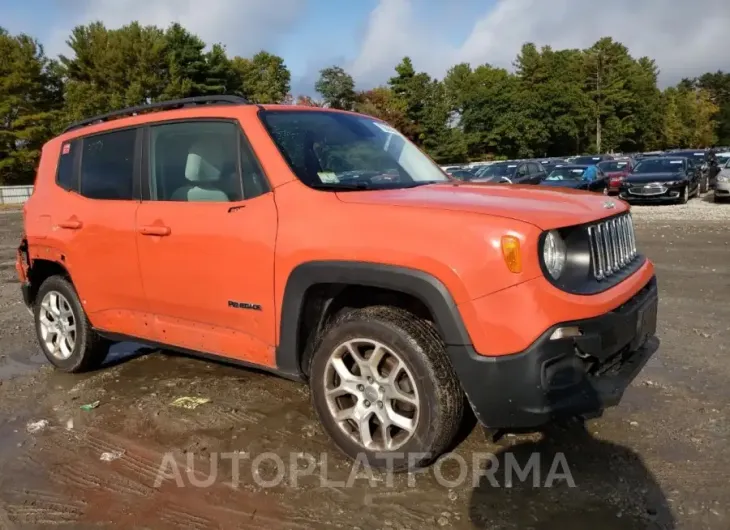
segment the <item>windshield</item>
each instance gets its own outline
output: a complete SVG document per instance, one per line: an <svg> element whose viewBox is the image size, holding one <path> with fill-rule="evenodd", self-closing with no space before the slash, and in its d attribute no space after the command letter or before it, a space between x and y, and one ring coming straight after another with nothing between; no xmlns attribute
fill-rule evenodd
<svg viewBox="0 0 730 530"><path fill-rule="evenodd" d="M573 159L571 163L580 164L592 165L596 164L603 159L599 156L580 156Z"/></svg>
<svg viewBox="0 0 730 530"><path fill-rule="evenodd" d="M395 129L384 123L364 116L328 111L266 111L260 112L261 118L280 151L298 178L305 184L314 188L339 190L397 188L414 186L436 182L449 182L449 178L435 163Z"/></svg>
<svg viewBox="0 0 730 530"><path fill-rule="evenodd" d="M483 168L477 173L477 177L481 179L501 177L511 177L514 173L516 169L517 165L515 164L493 164Z"/></svg>
<svg viewBox="0 0 730 530"><path fill-rule="evenodd" d="M614 172L625 171L628 167L628 161L606 161L608 162L603 162L598 165L602 171L607 172Z"/></svg>
<svg viewBox="0 0 730 530"><path fill-rule="evenodd" d="M551 181L574 180L581 180L585 171L585 168L557 168L550 173L546 180Z"/></svg>
<svg viewBox="0 0 730 530"><path fill-rule="evenodd" d="M683 170L684 160L682 159L658 158L653 159L647 159L641 162L634 168L633 173L641 174L642 173L675 173Z"/></svg>
<svg viewBox="0 0 730 530"><path fill-rule="evenodd" d="M721 155L717 155L717 160L718 166L723 166L726 168L730 168L730 154L719 154Z"/></svg>

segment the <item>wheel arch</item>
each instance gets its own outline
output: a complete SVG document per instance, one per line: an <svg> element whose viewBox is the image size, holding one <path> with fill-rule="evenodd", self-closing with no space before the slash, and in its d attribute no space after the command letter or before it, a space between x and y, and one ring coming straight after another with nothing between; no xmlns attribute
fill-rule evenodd
<svg viewBox="0 0 730 530"><path fill-rule="evenodd" d="M323 321L340 294L347 290L363 293L369 292L378 293L401 294L427 311L447 345L463 345L472 344L455 302L447 287L437 278L427 272L406 267L375 263L348 261L314 261L300 264L292 270L287 281L282 301L279 342L276 351L276 362L278 370L293 377L306 378L306 368L303 362L307 359L306 345L313 340L311 336L303 336L303 322L313 316L304 314L309 301L315 292L318 298L315 305L316 321L314 332L321 328Z"/></svg>
<svg viewBox="0 0 730 530"><path fill-rule="evenodd" d="M73 281L69 272L63 261L59 261L52 259L46 259L36 258L31 260L31 265L28 271L28 302L32 308L35 299L42 283L49 277L58 275L63 277L73 285Z"/></svg>

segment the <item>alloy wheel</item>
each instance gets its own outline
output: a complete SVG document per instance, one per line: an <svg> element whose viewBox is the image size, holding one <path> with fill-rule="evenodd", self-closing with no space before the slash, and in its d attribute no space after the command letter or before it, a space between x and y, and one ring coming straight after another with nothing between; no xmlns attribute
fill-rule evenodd
<svg viewBox="0 0 730 530"><path fill-rule="evenodd" d="M66 360L72 355L76 342L76 320L69 302L65 296L57 291L49 291L44 297L41 303L39 318L41 337L44 345L48 352L59 360Z"/></svg>
<svg viewBox="0 0 730 530"><path fill-rule="evenodd" d="M403 446L414 434L419 418L419 398L414 376L399 355L386 345L370 339L358 338L343 343L334 349L327 362L324 380L325 398L332 417L343 432L365 449L379 451L393 451Z"/></svg>

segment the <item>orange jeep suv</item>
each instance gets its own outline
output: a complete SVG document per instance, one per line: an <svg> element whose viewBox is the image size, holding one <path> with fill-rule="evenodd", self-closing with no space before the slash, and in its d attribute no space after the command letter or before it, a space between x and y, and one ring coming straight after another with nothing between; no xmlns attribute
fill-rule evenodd
<svg viewBox="0 0 730 530"><path fill-rule="evenodd" d="M33 313L40 345L49 361L62 371L77 372L101 365L111 341L130 340L261 368L310 384L313 407L336 446L352 457L362 453L375 464L404 467L427 464L449 448L469 406L483 425L492 430L534 429L560 416L593 416L618 403L625 389L654 351L658 291L652 264L638 252L628 205L595 194L546 188L465 183L452 179L394 128L379 120L350 112L295 106L255 105L233 96L211 96L151 104L98 116L73 125L43 147L34 193L24 208L24 235L16 258L24 300Z"/></svg>

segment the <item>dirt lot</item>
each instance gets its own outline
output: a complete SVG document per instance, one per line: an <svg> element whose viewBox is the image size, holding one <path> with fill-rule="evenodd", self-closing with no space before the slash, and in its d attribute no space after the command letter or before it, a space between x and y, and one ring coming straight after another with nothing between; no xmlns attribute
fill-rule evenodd
<svg viewBox="0 0 730 530"><path fill-rule="evenodd" d="M511 437L497 445L487 443L481 430L476 428L443 465L415 477L398 476L391 482L385 474L352 473L352 467L330 444L313 416L306 387L258 373L169 354L139 351L131 344L116 345L108 368L81 377L54 373L45 362L36 343L30 317L20 301L13 260L21 228L19 213L0 212L0 529L64 526L71 528L260 528L264 529L379 528L548 529L730 528L730 488L727 477L730 461L730 363L728 359L730 339L730 206L695 200L685 207L634 208L640 247L656 262L660 286L659 351L625 395L622 405L587 423L587 432L570 425L542 435ZM540 455L538 488L531 478L506 487L506 475L496 473L496 484L480 475L487 463L473 458L491 452L502 469L511 458L525 466L533 454ZM544 487L556 454L563 453L575 488L565 479ZM179 396L203 396L212 400L191 411L169 405ZM236 465L220 453L236 451L249 453ZM312 463L311 474L298 478L291 470L303 468ZM84 411L79 406L97 401L99 407ZM160 469L170 478L160 481Z"/></svg>

